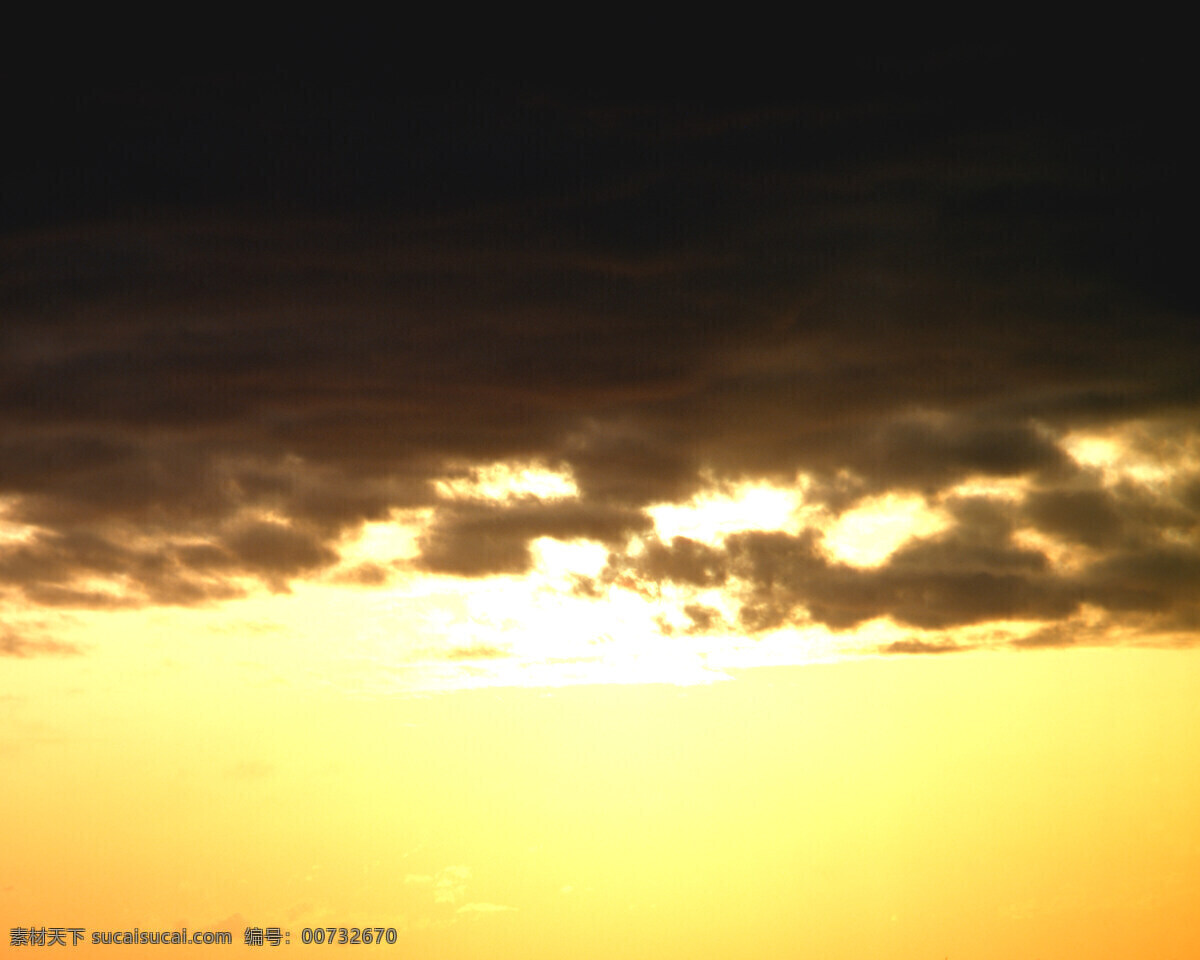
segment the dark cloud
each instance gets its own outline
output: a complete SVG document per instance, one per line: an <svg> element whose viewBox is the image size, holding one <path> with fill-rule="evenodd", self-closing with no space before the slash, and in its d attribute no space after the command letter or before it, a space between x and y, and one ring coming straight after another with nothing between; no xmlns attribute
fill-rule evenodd
<svg viewBox="0 0 1200 960"><path fill-rule="evenodd" d="M127 609L142 605L142 599L134 596L98 590L79 589L52 583L36 583L25 587L23 593L25 600L37 605L51 607L59 606L79 609L106 610ZM196 597L192 602L198 602L204 598ZM157 597L160 602L165 598Z"/></svg>
<svg viewBox="0 0 1200 960"><path fill-rule="evenodd" d="M1026 636L1011 641L1012 646L1023 649L1054 648L1073 646L1077 641L1076 631L1056 624L1051 626L1041 628Z"/></svg>
<svg viewBox="0 0 1200 960"><path fill-rule="evenodd" d="M1183 602L1192 601L1200 592L1200 545L1163 544L1159 546L1113 555L1094 564L1081 576L1090 601L1110 610L1162 613L1174 609Z"/></svg>
<svg viewBox="0 0 1200 960"><path fill-rule="evenodd" d="M684 604L683 612L691 622L688 632L701 634L727 628L727 624L721 612L715 608L700 604Z"/></svg>
<svg viewBox="0 0 1200 960"><path fill-rule="evenodd" d="M684 499L701 485L699 470L701 463L690 443L683 437L671 438L667 430L658 436L643 427L634 435L618 428L609 430L589 429L572 443L565 455L584 496L601 500L640 505L657 501L672 501Z"/></svg>
<svg viewBox="0 0 1200 960"><path fill-rule="evenodd" d="M227 585L194 579L176 561L169 551L157 549L138 549L122 546L101 535L87 532L70 532L65 534L42 533L29 540L0 549L0 576L5 582L20 587L27 599L37 604L94 608L120 608L149 601L165 603L197 603L209 599L226 599L238 593ZM133 587L118 591L104 591L79 585L80 581L98 578L128 578Z"/></svg>
<svg viewBox="0 0 1200 960"><path fill-rule="evenodd" d="M1036 492L1026 499L1026 511L1031 521L1041 530L1095 548L1110 546L1119 541L1123 528L1122 518L1113 499L1107 492L1099 490L1050 490Z"/></svg>
<svg viewBox="0 0 1200 960"><path fill-rule="evenodd" d="M832 558L816 528L798 533L750 531L729 535L719 549L680 537L667 544L651 540L639 556L610 556L604 582L654 595L656 582L666 581L697 587L723 586L739 604L738 622L745 631L758 633L792 624L816 623L841 631L882 616L907 626L937 631L1001 620L1039 621L1047 625L1015 643L1024 647L1069 645L1082 635L1097 643L1097 628L1064 624L1086 605L1104 615L1109 626L1176 632L1190 630L1200 592L1200 543L1167 540L1171 528L1147 525L1140 535L1115 536L1104 520L1124 502L1121 493L1110 498L1087 492L1034 490L1021 502L978 495L951 497L941 504L953 523L939 534L908 540L876 567L859 567ZM1068 567L1055 566L1041 549L1023 545L1019 537L1030 517L1043 519L1043 528L1081 540L1085 534L1097 549ZM930 652L908 641L896 641L886 652ZM1143 513L1155 513L1151 495L1143 491L1137 503ZM1176 516L1166 500L1156 509ZM1098 526L1107 533L1103 539L1092 535ZM1061 513L1046 512L1065 503Z"/></svg>
<svg viewBox="0 0 1200 960"><path fill-rule="evenodd" d="M276 522L256 522L240 526L224 538L224 543L239 566L258 571L269 578L283 578L330 565L336 561L338 555L312 534Z"/></svg>
<svg viewBox="0 0 1200 960"><path fill-rule="evenodd" d="M895 641L880 647L880 652L890 654L937 654L957 652L970 648L951 642L932 642L909 638L904 640Z"/></svg>
<svg viewBox="0 0 1200 960"><path fill-rule="evenodd" d="M276 523L246 523L233 528L221 543L182 543L140 548L122 545L109 537L87 532L41 533L26 541L0 549L0 579L21 588L26 599L37 604L91 608L117 608L146 604L193 605L240 597L244 591L230 579L237 576L256 576L276 590L284 589L288 578L332 564L338 556L316 536ZM77 586L88 578L124 582L119 592Z"/></svg>
<svg viewBox="0 0 1200 960"><path fill-rule="evenodd" d="M8 519L35 527L29 539L0 546L0 579L34 603L93 606L109 602L90 580L121 584L124 602L201 603L236 595L246 575L281 590L294 578L328 574L356 529L403 506L435 510L414 569L469 577L527 571L535 537L588 538L609 545L619 574L697 587L743 584L742 625L752 631L806 617L841 629L881 615L917 627L941 628L1007 617L1054 620L1087 602L1130 611L1175 611L1195 584L1196 491L1182 480L1173 500L1101 486L1062 449L1069 429L1171 419L1172 429L1145 440L1164 459L1198 426L1196 295L1182 233L1196 207L1195 145L1180 132L1169 98L1132 96L1148 82L1086 67L1099 92L1087 99L1046 82L994 89L987 78L1031 67L986 44L984 57L825 57L806 76L832 71L841 81L779 88L768 95L579 97L527 88L438 96L356 73L313 76L95 77L63 99L51 136L14 136L6 182L21 184L0 218L0 478ZM648 505L687 498L711 479L790 478L812 474L811 497L841 511L866 494L904 488L935 496L968 477L1027 478L1037 491L1013 506L958 503L951 533L903 547L880 568L863 570L830 560L815 535L741 534L718 549L680 538L623 558L627 537L649 531ZM486 505L439 499L433 481L462 464L533 459L571 471L581 494L574 501ZM1023 525L1097 552L1090 568L1067 576L1013 537ZM382 582L378 568L359 568L358 583Z"/></svg>
<svg viewBox="0 0 1200 960"><path fill-rule="evenodd" d="M669 544L652 541L638 557L612 557L604 579L619 586L643 589L642 584L667 581L699 587L727 585L741 596L740 623L749 631L758 632L797 622L815 622L841 630L884 615L909 626L937 629L1003 619L1049 619L1069 615L1082 599L1079 586L1050 575L1045 555L1010 543L1007 523L997 524L998 509L975 498L958 505L959 523L945 535L912 542L894 553L881 568L860 568L828 558L818 533L810 529L797 536L781 532L745 532L728 537L720 550L679 536Z"/></svg>
<svg viewBox="0 0 1200 960"><path fill-rule="evenodd" d="M889 558L888 567L914 572L946 570L975 571L994 573L1043 574L1048 568L1047 558L1039 550L1018 546L1013 540L1016 510L1006 503L982 496L953 497L943 505L953 522L952 526L936 536L911 540L899 547Z"/></svg>
<svg viewBox="0 0 1200 960"><path fill-rule="evenodd" d="M1080 602L1076 587L1044 573L1044 557L1017 549L983 549L952 536L921 542L894 555L879 568L860 568L828 560L811 534L795 537L780 533L745 533L727 539L733 568L749 590L743 618L749 628L759 630L788 623L801 615L835 629L846 629L875 618L886 616L901 624L935 630L1001 619L1049 619L1070 615Z"/></svg>
<svg viewBox="0 0 1200 960"><path fill-rule="evenodd" d="M1051 436L1036 429L1032 423L975 422L965 418L936 419L913 418L901 420L880 430L857 465L871 477L880 478L885 486L906 486L936 490L971 475L1007 477L1068 470L1070 461Z"/></svg>
<svg viewBox="0 0 1200 960"><path fill-rule="evenodd" d="M1154 549L1164 538L1177 544L1195 542L1200 528L1200 509L1188 501L1188 474L1184 472L1166 482L1169 471L1164 473L1164 482L1147 485L1124 479L1105 487L1094 478L1085 478L1087 486L1068 485L1064 487L1035 490L1024 500L1023 519L1043 532L1070 543L1083 545L1094 550L1130 553ZM1169 464L1172 460L1162 459L1159 464Z"/></svg>
<svg viewBox="0 0 1200 960"><path fill-rule="evenodd" d="M633 561L631 566L639 576L655 581L667 580L699 587L721 586L728 576L727 559L723 551L686 537L676 536L668 545L654 538L646 543L643 551Z"/></svg>
<svg viewBox="0 0 1200 960"><path fill-rule="evenodd" d="M442 518L418 541L422 553L416 565L431 572L470 576L525 572L532 566L531 541L540 537L550 537L561 540L588 539L614 545L622 543L630 533L647 531L652 523L646 515L632 509L567 501L545 502L530 501L513 505L472 505L449 507L442 511Z"/></svg>
<svg viewBox="0 0 1200 960"><path fill-rule="evenodd" d="M1192 512L1193 516L1200 517L1200 476L1191 476L1184 479L1180 484L1179 500Z"/></svg>

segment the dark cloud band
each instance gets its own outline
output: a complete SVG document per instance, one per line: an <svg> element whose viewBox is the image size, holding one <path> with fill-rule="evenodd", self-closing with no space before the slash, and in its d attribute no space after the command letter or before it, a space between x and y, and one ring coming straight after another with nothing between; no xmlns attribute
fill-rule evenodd
<svg viewBox="0 0 1200 960"><path fill-rule="evenodd" d="M1035 486L1016 517L959 516L955 534L907 547L870 573L828 561L810 538L746 532L718 548L677 540L623 561L645 578L716 587L735 576L750 587L742 626L754 632L802 614L838 628L883 615L917 627L946 627L998 618L1061 619L1085 603L1137 611L1174 611L1195 583L1195 492L1154 500L1094 485L1062 444L1069 429L1170 419L1179 437L1197 430L1195 301L1171 232L1195 194L1193 167L1158 123L1169 110L1075 110L1063 99L986 98L966 112L960 91L849 86L841 99L773 98L770 103L566 102L562 97L407 99L384 88L268 89L258 107L215 85L180 94L177 111L118 89L102 109L138 123L95 128L96 157L47 158L51 171L88 187L12 214L0 239L0 491L31 536L0 547L0 578L34 604L199 603L237 595L252 576L274 589L334 567L348 535L404 506L434 509L414 569L470 577L527 571L535 537L599 540L620 556L628 537L649 533L648 505L685 500L711 479L811 477L810 496L839 511L864 495L902 489L937 497L968 477L1023 478ZM580 498L565 504L462 504L441 498L433 482L454 464L536 459L572 473ZM1041 554L1010 539L1018 523L1099 553L1081 574L1054 575ZM157 179L114 173L136 141L157 164ZM232 169L278 165L277 182L236 186ZM208 131L217 169L208 172L180 143L198 146ZM250 136L268 103L288 103L291 111ZM119 600L84 583L105 576L128 586ZM86 193L113 173L113 203ZM697 606L695 625L715 622Z"/></svg>

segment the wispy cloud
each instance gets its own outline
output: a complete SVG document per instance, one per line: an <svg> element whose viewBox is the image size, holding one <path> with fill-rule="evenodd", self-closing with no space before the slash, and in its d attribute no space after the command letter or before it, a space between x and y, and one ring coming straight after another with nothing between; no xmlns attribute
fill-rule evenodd
<svg viewBox="0 0 1200 960"><path fill-rule="evenodd" d="M0 633L0 656L27 657L42 655L73 655L83 652L75 645L63 642L48 637L23 635L10 628L5 628Z"/></svg>

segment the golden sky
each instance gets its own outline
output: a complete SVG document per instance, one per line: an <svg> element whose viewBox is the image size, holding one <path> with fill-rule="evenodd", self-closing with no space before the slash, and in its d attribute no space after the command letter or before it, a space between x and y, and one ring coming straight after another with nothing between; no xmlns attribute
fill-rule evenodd
<svg viewBox="0 0 1200 960"><path fill-rule="evenodd" d="M1199 656L1196 651L1097 649L888 658L736 671L732 681L704 686L632 685L483 689L420 697L369 695L276 678L216 658L207 666L56 663L34 657L16 664L17 693L6 695L4 822L15 824L1 878L9 923L120 929L234 930L238 944L229 955L259 955L240 943L246 925L290 929L295 952L303 926L391 926L404 956L564 955L688 956L700 951L854 956L1186 956L1197 947L1194 907L1200 890ZM128 641L155 644L151 630Z"/></svg>
<svg viewBox="0 0 1200 960"><path fill-rule="evenodd" d="M418 94L390 71L104 73L48 86L18 112L7 181L22 184L0 220L0 681L4 945L20 956L18 929L83 928L75 954L255 956L352 949L399 957L731 957L1183 960L1200 954L1200 418L1195 286L1179 240L1196 206L1194 174L1170 98L1147 99L1098 72L1095 104L1049 84L991 86L1015 61L986 45L972 53L816 55L781 92L612 95L496 86ZM93 933L231 930L230 946L93 945ZM392 944L304 945L305 929L394 929ZM246 928L280 928L290 944L247 946Z"/></svg>

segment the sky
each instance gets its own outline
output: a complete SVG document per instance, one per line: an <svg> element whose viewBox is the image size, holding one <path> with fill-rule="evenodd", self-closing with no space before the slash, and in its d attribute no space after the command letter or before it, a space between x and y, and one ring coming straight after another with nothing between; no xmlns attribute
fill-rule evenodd
<svg viewBox="0 0 1200 960"><path fill-rule="evenodd" d="M956 50L898 52L880 44L816 51L770 80L679 77L670 86L429 78L417 64L104 65L57 72L9 104L0 252L0 735L8 857L0 872L5 927L54 927L94 930L233 930L225 955L304 951L302 929L395 927L397 943L358 948L434 957L535 956L1194 957L1200 937L1200 342L1191 250L1197 164L1172 51L1015 51L979 42ZM247 926L289 930L290 946L245 946Z"/></svg>

